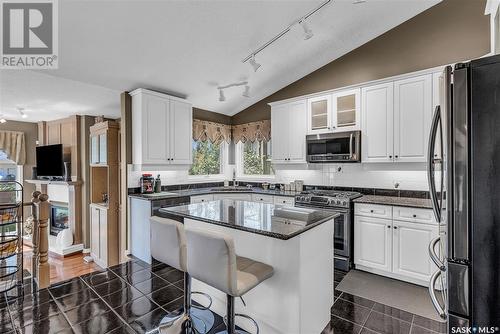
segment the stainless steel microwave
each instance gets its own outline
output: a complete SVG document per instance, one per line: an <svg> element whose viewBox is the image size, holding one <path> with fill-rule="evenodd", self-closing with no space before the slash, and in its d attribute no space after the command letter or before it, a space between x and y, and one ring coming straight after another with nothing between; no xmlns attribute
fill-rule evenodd
<svg viewBox="0 0 500 334"><path fill-rule="evenodd" d="M361 162L361 131L350 131L348 132L330 133L306 136L307 150L307 162L312 163L349 162Z"/></svg>

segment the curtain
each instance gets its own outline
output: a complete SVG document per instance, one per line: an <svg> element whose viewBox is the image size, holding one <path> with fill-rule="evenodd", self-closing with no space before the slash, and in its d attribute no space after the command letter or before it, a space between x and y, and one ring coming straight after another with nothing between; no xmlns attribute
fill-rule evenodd
<svg viewBox="0 0 500 334"><path fill-rule="evenodd" d="M234 143L238 143L240 141L244 143L248 141L253 142L257 141L261 141L268 142L271 138L271 120L264 120L238 125L232 125Z"/></svg>
<svg viewBox="0 0 500 334"><path fill-rule="evenodd" d="M218 144L224 141L230 143L232 139L236 143L240 142L244 143L248 141L252 142L259 141L263 141L268 142L271 138L271 125L270 120L266 120L231 126L229 125L195 119L193 121L193 139L196 141L209 141L215 144Z"/></svg>
<svg viewBox="0 0 500 334"><path fill-rule="evenodd" d="M229 125L211 122L194 119L193 122L193 139L196 141L209 141L215 144L219 144L224 141L227 143L231 143L231 126Z"/></svg>
<svg viewBox="0 0 500 334"><path fill-rule="evenodd" d="M0 131L0 150L4 151L9 159L13 161L18 165L24 165L26 157L25 144L25 137L23 132L7 131Z"/></svg>

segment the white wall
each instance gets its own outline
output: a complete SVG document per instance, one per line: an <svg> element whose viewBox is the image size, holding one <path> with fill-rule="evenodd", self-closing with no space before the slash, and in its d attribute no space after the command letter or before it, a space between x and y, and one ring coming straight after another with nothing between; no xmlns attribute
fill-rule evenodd
<svg viewBox="0 0 500 334"><path fill-rule="evenodd" d="M427 175L424 163L402 163L394 164L389 163L385 164L328 164L306 165L299 167L293 167L277 166L275 182L282 183L287 183L297 179L304 180L305 184L315 185L357 187L395 189L395 183L400 183L397 189L408 190L428 190ZM337 171L340 166L341 171Z"/></svg>
<svg viewBox="0 0 500 334"><path fill-rule="evenodd" d="M266 179L244 179L248 181L265 181L273 183L288 183L295 180L304 180L305 184L312 185L358 187L391 189L395 189L395 183L399 183L399 190L428 190L426 169L424 163L382 163L380 164L320 164L285 166L275 166L276 172L274 180ZM202 182L214 182L232 178L232 166L226 166L224 176L218 177L197 177L189 176L187 170L157 171L148 172L155 176L159 173L163 185L182 184ZM129 165L129 176L128 187L138 187L141 174L149 171L134 171ZM342 171L336 171L340 166Z"/></svg>

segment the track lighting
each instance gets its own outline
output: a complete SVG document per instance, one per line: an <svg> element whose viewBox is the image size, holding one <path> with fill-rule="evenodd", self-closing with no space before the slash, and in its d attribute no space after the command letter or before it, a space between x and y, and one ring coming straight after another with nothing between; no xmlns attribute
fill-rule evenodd
<svg viewBox="0 0 500 334"><path fill-rule="evenodd" d="M255 55L252 55L252 58L249 59L249 62L252 67L254 70L255 73L261 66L261 64L257 63L255 59Z"/></svg>
<svg viewBox="0 0 500 334"><path fill-rule="evenodd" d="M224 89L231 88L229 87L245 86L245 90L243 91L242 96L246 97L250 97L250 86L249 86L247 81L242 81L244 82L240 82L232 83L224 86L220 86L216 88L219 90L219 101L224 102L226 99L224 95Z"/></svg>
<svg viewBox="0 0 500 334"><path fill-rule="evenodd" d="M219 88L219 101L221 102L225 101L225 98L223 89Z"/></svg>
<svg viewBox="0 0 500 334"><path fill-rule="evenodd" d="M2 123L2 124L7 122L7 120L2 116L0 116L0 123Z"/></svg>
<svg viewBox="0 0 500 334"><path fill-rule="evenodd" d="M305 19L303 19L300 23L304 31L304 40L306 40L310 39L314 35L312 31L307 23Z"/></svg>
<svg viewBox="0 0 500 334"><path fill-rule="evenodd" d="M28 117L28 115L23 112L24 108L17 108L19 113L23 119L29 118Z"/></svg>
<svg viewBox="0 0 500 334"><path fill-rule="evenodd" d="M250 86L246 85L245 88L244 92L242 94L243 97L245 97L249 98L250 96Z"/></svg>

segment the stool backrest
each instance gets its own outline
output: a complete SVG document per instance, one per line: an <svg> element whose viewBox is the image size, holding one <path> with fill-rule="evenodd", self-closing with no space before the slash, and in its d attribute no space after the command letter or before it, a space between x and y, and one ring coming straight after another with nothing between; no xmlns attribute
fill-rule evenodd
<svg viewBox="0 0 500 334"><path fill-rule="evenodd" d="M187 272L187 246L185 233L183 224L177 221L170 219L154 216L149 219L151 224L150 231L150 240L151 256L155 259L182 271Z"/></svg>
<svg viewBox="0 0 500 334"><path fill-rule="evenodd" d="M234 242L231 236L220 233L211 232L197 229L188 229L186 231L186 235L188 247L188 273L193 277L227 294L236 296L237 292L236 271L237 273L236 256Z"/></svg>

